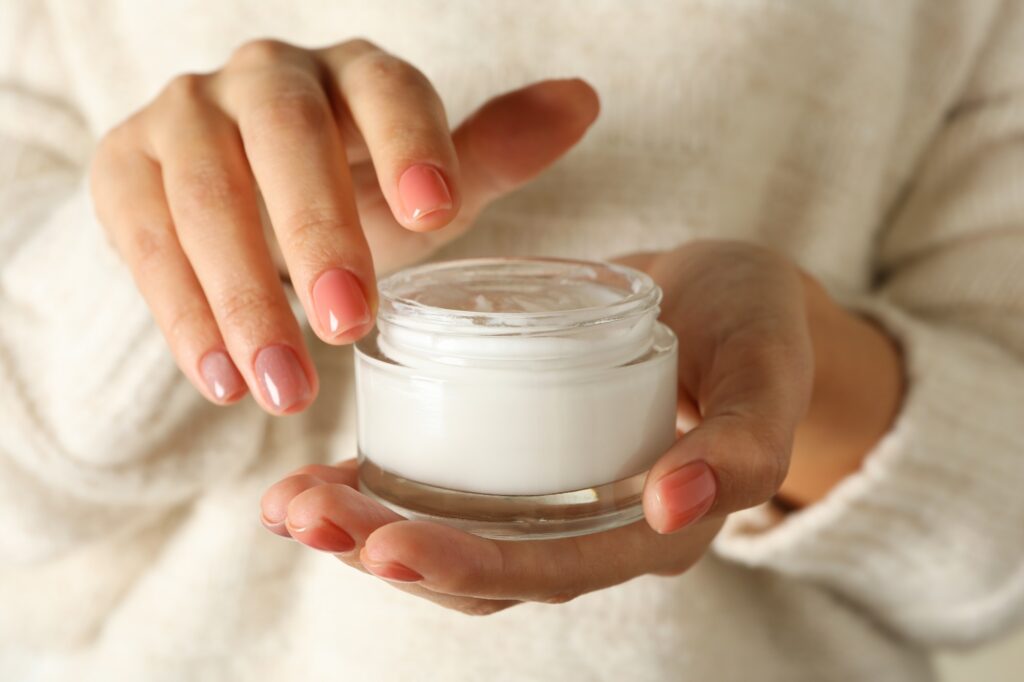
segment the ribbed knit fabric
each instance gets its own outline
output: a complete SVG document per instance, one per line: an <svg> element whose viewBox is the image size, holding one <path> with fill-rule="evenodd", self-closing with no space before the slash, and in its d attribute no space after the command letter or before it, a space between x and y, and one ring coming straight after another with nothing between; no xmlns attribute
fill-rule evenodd
<svg viewBox="0 0 1024 682"><path fill-rule="evenodd" d="M979 641L1018 623L1024 610L1024 64L1024 3L981 0L793 3L753 0L478 2L177 2L23 0L0 5L0 519L0 680L328 680L929 680L928 646ZM323 387L316 404L302 415L272 420L249 402L222 410L207 404L180 375L131 280L93 216L85 176L91 147L104 131L145 103L177 72L215 69L242 41L267 34L309 46L364 35L418 65L438 87L454 124L493 93L544 77L579 75L594 83L602 97L602 116L581 145L539 180L490 208L473 231L439 255L527 254L606 258L629 250L666 248L696 237L742 238L784 251L827 285L839 299L885 326L905 347L910 387L894 428L854 473L820 503L775 523L761 509L735 514L707 557L683 577L645 577L559 606L526 604L482 620L443 610L264 531L256 522L258 497L268 484L300 464L354 455L350 352L312 342Z"/></svg>

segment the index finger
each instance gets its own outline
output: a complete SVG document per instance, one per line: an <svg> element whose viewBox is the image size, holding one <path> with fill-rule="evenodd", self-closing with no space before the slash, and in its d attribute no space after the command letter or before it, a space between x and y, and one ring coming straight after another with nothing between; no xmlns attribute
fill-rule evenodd
<svg viewBox="0 0 1024 682"><path fill-rule="evenodd" d="M333 93L343 101L335 106L347 115L365 141L382 192L398 222L407 229L421 231L437 229L449 223L458 212L460 200L458 159L441 100L429 80L415 67L366 41L354 40L320 51L321 58L327 63L336 88Z"/></svg>
<svg viewBox="0 0 1024 682"><path fill-rule="evenodd" d="M318 337L330 343L347 343L358 339L372 327L376 299L375 278L371 254L359 221L345 149L330 104L320 82L319 66L308 52L274 41L259 41L242 47L231 60L225 76L217 82L218 98L237 122L248 160L262 195L295 290Z"/></svg>

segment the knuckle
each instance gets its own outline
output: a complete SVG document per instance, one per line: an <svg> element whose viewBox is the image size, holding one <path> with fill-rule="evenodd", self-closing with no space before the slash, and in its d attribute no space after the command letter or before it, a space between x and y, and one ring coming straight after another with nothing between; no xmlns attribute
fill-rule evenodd
<svg viewBox="0 0 1024 682"><path fill-rule="evenodd" d="M254 106L248 115L250 126L257 134L271 134L290 129L310 130L324 127L330 117L330 109L322 92L313 84L296 79L284 87L278 88L274 94L267 96Z"/></svg>
<svg viewBox="0 0 1024 682"><path fill-rule="evenodd" d="M178 180L180 194L176 199L181 202L181 207L187 211L196 212L204 212L211 208L223 207L237 202L247 189L246 184L249 180L231 172L221 160L209 159L189 163L182 171Z"/></svg>
<svg viewBox="0 0 1024 682"><path fill-rule="evenodd" d="M228 61L229 66L237 68L260 68L279 63L293 47L282 41L266 38L247 41L234 50Z"/></svg>
<svg viewBox="0 0 1024 682"><path fill-rule="evenodd" d="M170 230L166 228L138 227L123 235L118 241L118 247L122 254L130 263L133 270L142 274L153 269L157 264L165 258L171 245Z"/></svg>
<svg viewBox="0 0 1024 682"><path fill-rule="evenodd" d="M184 73L176 76L170 80L158 97L158 101L164 101L176 103L191 102L197 101L203 98L205 94L207 76L196 73Z"/></svg>
<svg viewBox="0 0 1024 682"><path fill-rule="evenodd" d="M780 488L788 471L789 448L788 440L783 433L781 428L772 424L761 424L751 427L751 437L754 441L753 446L760 455L755 462L751 478L759 500L766 500Z"/></svg>
<svg viewBox="0 0 1024 682"><path fill-rule="evenodd" d="M107 157L119 154L134 145L136 139L139 122L139 115L133 115L117 124L108 130L98 142L95 153L97 157Z"/></svg>
<svg viewBox="0 0 1024 682"><path fill-rule="evenodd" d="M121 161L129 150L125 136L123 132L116 128L107 132L98 142L89 163L88 174L90 190L95 203L98 216L105 226L107 222L106 218L109 190L112 189L122 171Z"/></svg>
<svg viewBox="0 0 1024 682"><path fill-rule="evenodd" d="M351 251L344 248L348 238L344 235L358 229L358 223L353 224L338 212L325 209L308 209L281 221L279 238L283 249L296 254L297 262L313 269L319 269L325 263L337 262L339 258L353 258Z"/></svg>
<svg viewBox="0 0 1024 682"><path fill-rule="evenodd" d="M357 63L364 77L377 86L399 89L430 89L429 81L421 71L408 62L382 51L375 51L364 54Z"/></svg>
<svg viewBox="0 0 1024 682"><path fill-rule="evenodd" d="M173 311L163 329L171 346L182 340L198 337L202 336L196 332L205 329L209 322L207 308L201 301L192 301L180 306Z"/></svg>
<svg viewBox="0 0 1024 682"><path fill-rule="evenodd" d="M216 303L215 310L218 320L223 326L250 329L255 327L266 318L268 311L275 309L278 303L277 297L267 291L250 287L237 289L225 295Z"/></svg>
<svg viewBox="0 0 1024 682"><path fill-rule="evenodd" d="M283 221L282 226L291 247L302 250L315 250L318 246L337 238L338 234L343 234L348 226L338 211L322 208L308 208L294 214Z"/></svg>
<svg viewBox="0 0 1024 682"><path fill-rule="evenodd" d="M382 127L390 148L396 155L396 165L400 167L435 157L443 150L447 143L443 136L445 131L437 119L426 118L419 120L410 118L399 121L394 121Z"/></svg>
<svg viewBox="0 0 1024 682"><path fill-rule="evenodd" d="M359 36L345 41L340 46L352 54L363 54L373 52L380 52L381 48L367 38Z"/></svg>

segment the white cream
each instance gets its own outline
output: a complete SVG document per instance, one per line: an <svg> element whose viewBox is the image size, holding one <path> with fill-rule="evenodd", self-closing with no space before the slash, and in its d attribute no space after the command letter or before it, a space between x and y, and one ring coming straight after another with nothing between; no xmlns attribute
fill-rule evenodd
<svg viewBox="0 0 1024 682"><path fill-rule="evenodd" d="M427 265L405 271L382 281L379 332L358 344L357 385L360 455L387 472L417 482L451 490L498 495L544 495L601 486L645 471L674 440L676 405L676 342L673 333L656 321L660 293L647 276L623 267L570 261L489 259Z"/></svg>

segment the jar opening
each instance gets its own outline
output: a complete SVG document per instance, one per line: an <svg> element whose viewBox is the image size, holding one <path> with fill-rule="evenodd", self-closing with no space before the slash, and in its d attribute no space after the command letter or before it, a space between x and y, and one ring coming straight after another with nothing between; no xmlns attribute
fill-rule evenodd
<svg viewBox="0 0 1024 682"><path fill-rule="evenodd" d="M380 350L395 361L412 366L425 362L492 367L511 367L538 363L561 367L625 364L649 350L662 292L645 273L620 265L560 259L487 258L442 262L406 269L379 282L380 302L378 325Z"/></svg>

